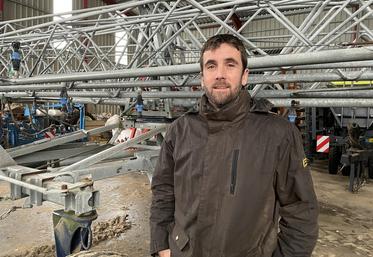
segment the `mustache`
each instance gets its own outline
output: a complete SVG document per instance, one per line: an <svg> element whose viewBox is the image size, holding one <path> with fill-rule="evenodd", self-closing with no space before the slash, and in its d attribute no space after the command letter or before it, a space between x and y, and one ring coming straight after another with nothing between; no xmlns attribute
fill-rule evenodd
<svg viewBox="0 0 373 257"><path fill-rule="evenodd" d="M215 88L224 88L231 87L231 85L229 83L225 82L217 82L212 85L214 89Z"/></svg>

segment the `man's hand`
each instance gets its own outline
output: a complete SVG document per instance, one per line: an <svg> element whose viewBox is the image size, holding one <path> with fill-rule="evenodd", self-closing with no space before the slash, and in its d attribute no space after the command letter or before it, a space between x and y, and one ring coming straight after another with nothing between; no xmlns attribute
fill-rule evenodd
<svg viewBox="0 0 373 257"><path fill-rule="evenodd" d="M170 249L165 249L167 250L163 250L158 253L159 257L171 257L171 253Z"/></svg>

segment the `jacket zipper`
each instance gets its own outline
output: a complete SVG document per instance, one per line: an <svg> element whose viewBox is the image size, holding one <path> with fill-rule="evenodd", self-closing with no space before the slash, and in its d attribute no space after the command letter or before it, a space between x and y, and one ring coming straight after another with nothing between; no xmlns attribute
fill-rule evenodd
<svg viewBox="0 0 373 257"><path fill-rule="evenodd" d="M235 192L236 183L237 171L237 166L239 154L239 149L235 149L233 152L231 175L230 192L232 194L236 193Z"/></svg>

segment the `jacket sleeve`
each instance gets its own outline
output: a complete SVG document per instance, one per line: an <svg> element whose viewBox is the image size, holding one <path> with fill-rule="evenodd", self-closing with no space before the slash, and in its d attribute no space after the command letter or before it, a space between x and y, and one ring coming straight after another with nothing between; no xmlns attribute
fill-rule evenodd
<svg viewBox="0 0 373 257"><path fill-rule="evenodd" d="M281 150L277 167L276 191L280 207L279 209L280 213L278 241L277 247L272 257L283 257L287 256L310 257L314 248L318 237L318 205L309 168L308 161L305 156L300 134L295 125L289 124L288 133L284 143L280 146Z"/></svg>
<svg viewBox="0 0 373 257"><path fill-rule="evenodd" d="M174 189L174 177L173 175L174 169L173 148L169 134L171 128L169 128L161 147L159 158L153 175L151 188L152 190L152 200L150 212L150 253L151 255L155 255L160 251L169 248L168 237L170 224L174 222L174 210L175 206Z"/></svg>

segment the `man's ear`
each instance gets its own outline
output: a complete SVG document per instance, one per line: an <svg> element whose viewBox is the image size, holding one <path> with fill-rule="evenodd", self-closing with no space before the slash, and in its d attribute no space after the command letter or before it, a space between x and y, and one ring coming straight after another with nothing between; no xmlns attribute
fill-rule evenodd
<svg viewBox="0 0 373 257"><path fill-rule="evenodd" d="M243 87L248 83L249 71L250 70L246 68L243 72L241 80L241 83Z"/></svg>
<svg viewBox="0 0 373 257"><path fill-rule="evenodd" d="M201 83L201 88L204 89L203 75L203 72L200 72L201 81L200 79Z"/></svg>

